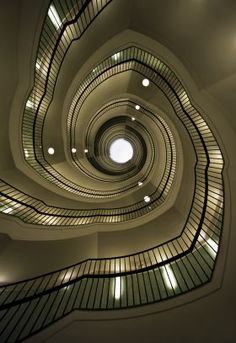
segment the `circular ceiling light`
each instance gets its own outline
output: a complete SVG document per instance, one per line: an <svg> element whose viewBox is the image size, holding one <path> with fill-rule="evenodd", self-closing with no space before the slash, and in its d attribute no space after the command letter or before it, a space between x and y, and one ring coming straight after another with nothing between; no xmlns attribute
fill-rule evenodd
<svg viewBox="0 0 236 343"><path fill-rule="evenodd" d="M142 80L142 84L144 87L148 87L150 83L150 81L149 80L145 78L145 79Z"/></svg>
<svg viewBox="0 0 236 343"><path fill-rule="evenodd" d="M109 150L109 155L110 157L114 162L122 164L127 162L132 159L134 151L133 152L133 148L130 142L123 138L121 138L114 140L111 144Z"/></svg>
<svg viewBox="0 0 236 343"><path fill-rule="evenodd" d="M53 147L49 147L48 149L48 153L51 155L54 155L55 151Z"/></svg>
<svg viewBox="0 0 236 343"><path fill-rule="evenodd" d="M76 148L73 148L71 149L72 153L76 153L77 149L76 151Z"/></svg>
<svg viewBox="0 0 236 343"><path fill-rule="evenodd" d="M135 117L131 117L131 120L134 121L137 119Z"/></svg>
<svg viewBox="0 0 236 343"><path fill-rule="evenodd" d="M84 149L84 152L87 153L88 153L88 149Z"/></svg>
<svg viewBox="0 0 236 343"><path fill-rule="evenodd" d="M150 203L150 199L151 200L149 196L144 196L144 201L148 203L149 201Z"/></svg>
<svg viewBox="0 0 236 343"><path fill-rule="evenodd" d="M135 105L135 109L138 110L140 109L140 105Z"/></svg>

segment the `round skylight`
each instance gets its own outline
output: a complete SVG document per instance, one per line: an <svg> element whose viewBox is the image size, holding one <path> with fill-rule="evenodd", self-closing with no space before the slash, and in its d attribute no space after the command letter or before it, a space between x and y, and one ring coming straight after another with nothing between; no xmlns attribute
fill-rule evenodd
<svg viewBox="0 0 236 343"><path fill-rule="evenodd" d="M48 149L48 153L51 155L52 155L56 152L55 151L53 147L49 147Z"/></svg>
<svg viewBox="0 0 236 343"><path fill-rule="evenodd" d="M149 80L145 78L145 79L142 80L142 84L144 87L148 87L150 83L150 81Z"/></svg>
<svg viewBox="0 0 236 343"><path fill-rule="evenodd" d="M117 163L121 163L119 164L125 163L132 159L133 155L133 148L131 144L126 139L120 138L115 140L114 140L110 146L109 151L109 155L112 160Z"/></svg>

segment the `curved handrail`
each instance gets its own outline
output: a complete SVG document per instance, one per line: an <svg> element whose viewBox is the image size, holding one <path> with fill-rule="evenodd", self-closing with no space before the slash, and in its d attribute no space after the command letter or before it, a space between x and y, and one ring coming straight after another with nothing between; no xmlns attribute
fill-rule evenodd
<svg viewBox="0 0 236 343"><path fill-rule="evenodd" d="M179 87L178 79L171 85L171 73L163 63L159 61L158 67L162 70L157 76L159 84L163 83L162 90L171 101L177 115L187 128L197 156L195 190L190 211L181 235L156 247L134 254L120 257L103 259L89 259L78 264L28 280L0 287L0 300L2 304L0 311L0 339L5 342L20 341L53 323L76 309L97 310L118 309L139 306L169 298L196 288L210 281L214 270L223 225L224 203L223 171L224 161L218 144L206 122L192 105L186 91ZM144 74L149 76L148 68Z"/></svg>
<svg viewBox="0 0 236 343"><path fill-rule="evenodd" d="M36 224L43 224L44 220L46 224L50 225L50 221L56 220L56 222L51 225L63 226L62 225L74 226L98 222L103 223L112 221L113 222L120 222L137 218L145 213L149 213L150 211L149 206L152 205L152 210L162 203L163 203L168 194L167 192L163 193L168 186L170 190L170 186L173 181L176 167L176 150L174 140L171 131L164 120L151 112L143 109L143 113L147 115L152 115L158 123L158 127L162 133L165 140L166 158L165 170L162 179L157 188L155 193L151 194L153 200L147 205L142 201L130 206L102 209L104 208L98 208L90 210L80 210L50 206L42 201L25 193L5 182L0 183L0 194L8 200L7 202L7 206L15 209L11 215L16 216L23 220L25 222ZM129 100L123 100L122 104L130 104ZM116 102L109 105L114 107ZM119 106L120 102L119 100L117 106ZM25 210L27 214L25 218ZM106 108L109 110L110 106ZM23 206L23 211L21 206Z"/></svg>

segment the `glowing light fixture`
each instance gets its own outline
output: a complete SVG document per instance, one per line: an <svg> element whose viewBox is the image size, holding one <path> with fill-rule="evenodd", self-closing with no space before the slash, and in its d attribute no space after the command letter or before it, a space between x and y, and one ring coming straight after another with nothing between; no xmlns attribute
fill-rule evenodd
<svg viewBox="0 0 236 343"><path fill-rule="evenodd" d="M138 110L140 110L140 105L135 105L135 109Z"/></svg>
<svg viewBox="0 0 236 343"><path fill-rule="evenodd" d="M6 214L8 214L12 212L13 210L13 208L7 207L9 208L5 208L2 212Z"/></svg>
<svg viewBox="0 0 236 343"><path fill-rule="evenodd" d="M137 119L135 117L131 117L131 120L134 121Z"/></svg>
<svg viewBox="0 0 236 343"><path fill-rule="evenodd" d="M24 154L26 158L29 158L30 154L29 156L29 153L27 149L24 149Z"/></svg>
<svg viewBox="0 0 236 343"><path fill-rule="evenodd" d="M211 248L215 250L216 253L218 250L218 244L210 238L207 240L207 242L211 247Z"/></svg>
<svg viewBox="0 0 236 343"><path fill-rule="evenodd" d="M115 299L118 300L120 299L121 293L121 279L120 277L116 277L115 280Z"/></svg>
<svg viewBox="0 0 236 343"><path fill-rule="evenodd" d="M219 246L218 245L212 238L208 237L207 236L205 232L201 232L200 238L199 241L202 244L206 246L206 248L211 256L214 258L215 258L218 251Z"/></svg>
<svg viewBox="0 0 236 343"><path fill-rule="evenodd" d="M72 153L76 153L77 149L76 151L76 148L73 147L71 150Z"/></svg>
<svg viewBox="0 0 236 343"><path fill-rule="evenodd" d="M143 182L139 181L138 184L138 186L142 186L143 184Z"/></svg>
<svg viewBox="0 0 236 343"><path fill-rule="evenodd" d="M145 78L145 79L142 80L142 84L144 87L148 87L150 83L150 81L149 80Z"/></svg>
<svg viewBox="0 0 236 343"><path fill-rule="evenodd" d="M120 52L116 53L112 56L112 58L115 62L116 61L119 59L121 54L120 53Z"/></svg>
<svg viewBox="0 0 236 343"><path fill-rule="evenodd" d="M32 108L30 109L34 108L34 105L32 101L28 100L26 103L26 107L28 108Z"/></svg>
<svg viewBox="0 0 236 343"><path fill-rule="evenodd" d="M39 62L37 60L35 67L36 65L36 69L39 70L40 70L41 66Z"/></svg>
<svg viewBox="0 0 236 343"><path fill-rule="evenodd" d="M88 153L88 149L87 148L83 150L85 151L83 152Z"/></svg>
<svg viewBox="0 0 236 343"><path fill-rule="evenodd" d="M145 197L144 195L144 200L146 203L150 202L151 198L150 197L146 195Z"/></svg>
<svg viewBox="0 0 236 343"><path fill-rule="evenodd" d="M211 255L214 259L218 251L218 245L213 239L209 238L207 240L207 244L206 246L208 249L210 255Z"/></svg>
<svg viewBox="0 0 236 343"><path fill-rule="evenodd" d="M48 148L48 152L50 155L54 155L55 151L56 150L52 147L50 147Z"/></svg>
<svg viewBox="0 0 236 343"><path fill-rule="evenodd" d="M177 287L177 282L171 267L169 266L171 265L167 265L162 268L162 273L164 281L166 285L169 289L174 289Z"/></svg>
<svg viewBox="0 0 236 343"><path fill-rule="evenodd" d="M126 139L120 138L115 140L114 140L110 146L109 151L110 158L115 162L120 164L125 163L132 159L133 155L133 148L130 142L129 143Z"/></svg>
<svg viewBox="0 0 236 343"><path fill-rule="evenodd" d="M36 61L36 65L35 63L36 68L41 75L46 76L47 76L47 73L46 66L41 63L40 61Z"/></svg>
<svg viewBox="0 0 236 343"><path fill-rule="evenodd" d="M48 15L52 23L57 30L59 29L62 24L62 22L56 9L52 4L49 8L48 13Z"/></svg>

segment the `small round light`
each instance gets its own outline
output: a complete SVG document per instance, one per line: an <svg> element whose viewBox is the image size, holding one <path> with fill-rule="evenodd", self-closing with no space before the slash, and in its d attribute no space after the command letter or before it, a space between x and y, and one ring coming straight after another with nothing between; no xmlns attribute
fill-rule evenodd
<svg viewBox="0 0 236 343"><path fill-rule="evenodd" d="M134 121L137 119L135 117L131 117L131 120Z"/></svg>
<svg viewBox="0 0 236 343"><path fill-rule="evenodd" d="M76 148L72 148L71 151L72 153L76 153Z"/></svg>
<svg viewBox="0 0 236 343"><path fill-rule="evenodd" d="M135 109L138 110L140 109L140 105L135 105Z"/></svg>
<svg viewBox="0 0 236 343"><path fill-rule="evenodd" d="M151 200L149 196L144 196L144 201L147 203L151 201L149 200Z"/></svg>
<svg viewBox="0 0 236 343"><path fill-rule="evenodd" d="M49 147L48 149L48 153L51 155L54 155L55 151L53 147Z"/></svg>
<svg viewBox="0 0 236 343"><path fill-rule="evenodd" d="M142 84L144 87L148 87L150 83L150 81L149 80L145 78L145 79L142 80Z"/></svg>
<svg viewBox="0 0 236 343"><path fill-rule="evenodd" d="M138 184L138 186L142 186L143 184L143 182L139 181Z"/></svg>
<svg viewBox="0 0 236 343"><path fill-rule="evenodd" d="M84 149L84 152L87 153L88 153L88 149Z"/></svg>
<svg viewBox="0 0 236 343"><path fill-rule="evenodd" d="M24 149L25 158L29 158L30 155L29 154L28 150L26 149Z"/></svg>

